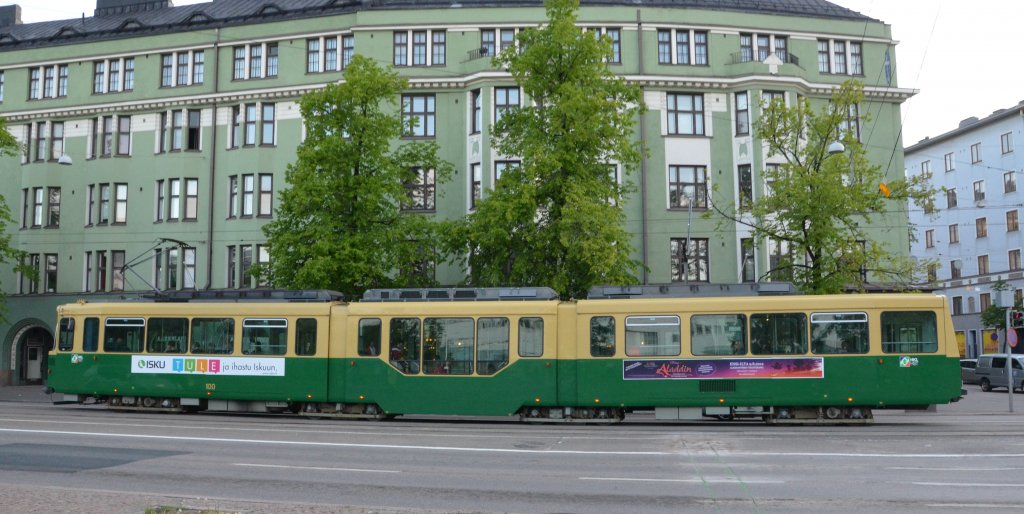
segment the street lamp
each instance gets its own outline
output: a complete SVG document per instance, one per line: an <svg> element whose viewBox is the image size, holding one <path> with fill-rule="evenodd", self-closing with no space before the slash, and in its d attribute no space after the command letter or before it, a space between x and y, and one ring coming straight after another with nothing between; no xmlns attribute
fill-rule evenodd
<svg viewBox="0 0 1024 514"><path fill-rule="evenodd" d="M829 144L827 151L829 155L841 154L846 152L846 148L844 144L837 140ZM853 182L854 176L854 163L852 149L849 155L849 177L844 180L844 185L847 185Z"/></svg>
<svg viewBox="0 0 1024 514"><path fill-rule="evenodd" d="M72 158L67 154L63 152L57 161L59 165L70 166L73 164Z"/></svg>

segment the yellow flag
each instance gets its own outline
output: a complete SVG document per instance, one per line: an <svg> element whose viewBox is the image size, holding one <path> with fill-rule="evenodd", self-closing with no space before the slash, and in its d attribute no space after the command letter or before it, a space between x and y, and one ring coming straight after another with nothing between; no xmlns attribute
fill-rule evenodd
<svg viewBox="0 0 1024 514"><path fill-rule="evenodd" d="M891 190L884 182L879 184L879 189L882 194L887 198L891 196Z"/></svg>

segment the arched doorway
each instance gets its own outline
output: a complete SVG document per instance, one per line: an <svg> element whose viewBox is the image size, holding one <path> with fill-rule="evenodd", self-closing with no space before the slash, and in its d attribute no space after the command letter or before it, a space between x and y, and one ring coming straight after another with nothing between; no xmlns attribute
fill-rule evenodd
<svg viewBox="0 0 1024 514"><path fill-rule="evenodd" d="M15 363L14 384L30 385L44 383L47 375L47 355L53 344L53 337L46 328L38 326L25 327L15 341L17 350L13 356Z"/></svg>

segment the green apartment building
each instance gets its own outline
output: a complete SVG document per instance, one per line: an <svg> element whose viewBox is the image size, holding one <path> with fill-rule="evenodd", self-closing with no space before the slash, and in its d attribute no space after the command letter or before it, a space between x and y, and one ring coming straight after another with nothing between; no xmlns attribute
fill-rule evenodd
<svg viewBox="0 0 1024 514"><path fill-rule="evenodd" d="M39 272L37 281L0 269L0 282L7 297L6 321L0 324L0 386L44 381L45 354L55 335L55 307L62 303L137 296L153 290L254 288L246 268L267 258L261 226L273 217L284 174L304 133L298 106L300 95L336 81L355 52L392 66L410 82L403 96L406 115L421 119L415 138L434 138L457 171L448 183L434 184L432 175L423 176L409 214L454 218L466 215L515 156L498 155L492 148L490 125L496 114L529 101L490 56L514 43L516 32L545 22L542 1L414 0L223 0L178 7L166 0L97 0L93 16L23 25L18 5L0 6L0 113L24 148L20 157L2 159L0 188L15 221L8 228L12 242ZM649 285L677 281L731 283L760 281L784 247L752 240L742 224L723 230L715 219L702 219L713 187L716 203L732 205L744 194L756 198L765 192L759 171L780 163L751 134L763 98L783 97L789 104L804 96L820 105L841 82L854 77L865 82L867 98L850 120L873 160L895 178L903 176L899 107L914 91L896 88L894 43L888 25L822 0L583 0L579 25L613 40L612 70L642 87L649 111L637 120L636 134L650 151L638 171L618 177L636 186L624 207L636 257L647 266L641 280ZM897 208L871 233L898 253L910 252L906 213ZM436 271L440 284L458 284L464 271L440 266Z"/></svg>

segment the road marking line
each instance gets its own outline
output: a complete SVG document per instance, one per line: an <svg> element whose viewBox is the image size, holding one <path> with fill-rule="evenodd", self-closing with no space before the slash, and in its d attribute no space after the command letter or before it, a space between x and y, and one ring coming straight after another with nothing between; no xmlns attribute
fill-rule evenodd
<svg viewBox="0 0 1024 514"><path fill-rule="evenodd" d="M1005 504L979 504L957 503L940 503L938 504L929 504L930 507L949 508L982 508L1005 509L1010 510L1013 508Z"/></svg>
<svg viewBox="0 0 1024 514"><path fill-rule="evenodd" d="M980 483L957 483L935 482L910 482L915 485L951 487L1013 487L1015 488L1024 487L1024 484L1002 484Z"/></svg>
<svg viewBox="0 0 1024 514"><path fill-rule="evenodd" d="M0 428L0 432L61 435L69 435L122 438L170 440L208 442L255 444L273 444L297 446L366 448L412 450L443 451L538 454L612 455L643 456L679 456L678 452L606 451L543 450L488 448L448 447L436 447L417 445L397 445L291 441L223 438L214 438L133 434L121 434L42 430L12 429Z"/></svg>
<svg viewBox="0 0 1024 514"><path fill-rule="evenodd" d="M347 468L318 467L306 466L273 465L267 464L240 463L233 463L235 466L273 468L296 469L315 470L340 471L374 473L402 473L398 470L379 470L369 469Z"/></svg>
<svg viewBox="0 0 1024 514"><path fill-rule="evenodd" d="M715 483L744 484L779 484L786 483L785 481L771 480L748 480L732 478L676 479L650 478L603 477L578 477L579 480L604 481L654 482L694 483Z"/></svg>
<svg viewBox="0 0 1024 514"><path fill-rule="evenodd" d="M886 467L887 470L912 470L935 471L955 471L959 472L968 471L1003 471L1024 470L1024 468L1017 467L995 468L975 468L953 467L946 468L926 467Z"/></svg>

